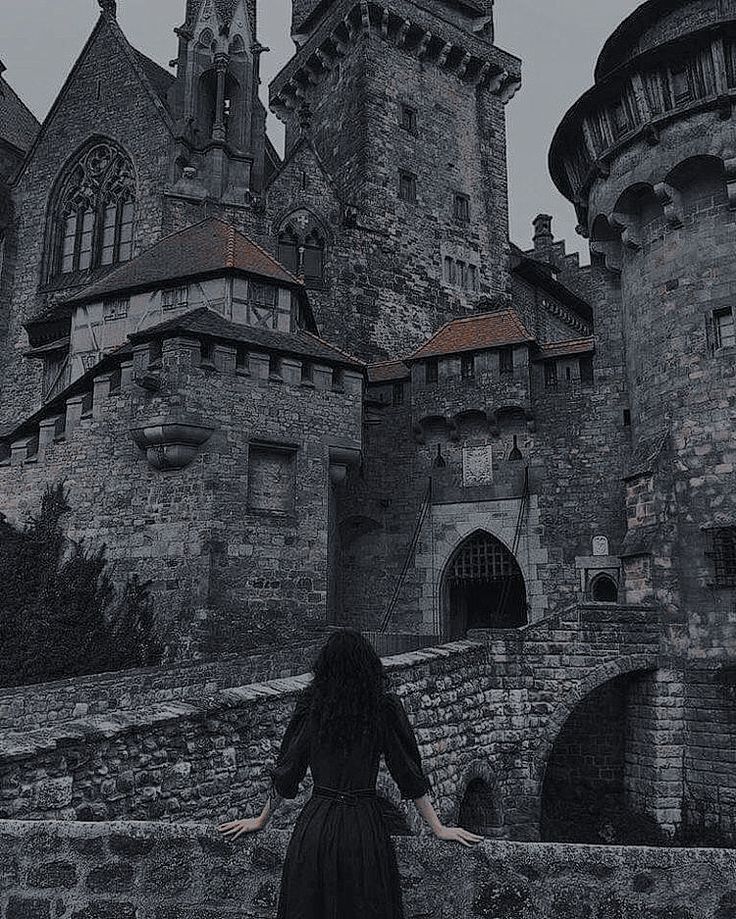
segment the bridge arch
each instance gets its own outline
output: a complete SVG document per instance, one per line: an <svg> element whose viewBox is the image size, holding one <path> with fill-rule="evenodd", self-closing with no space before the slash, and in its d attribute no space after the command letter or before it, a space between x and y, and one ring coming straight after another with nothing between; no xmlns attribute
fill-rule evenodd
<svg viewBox="0 0 736 919"><path fill-rule="evenodd" d="M601 665L581 680L570 694L553 710L545 731L537 745L534 767L534 784L539 807L540 836L545 841L593 843L622 841L621 832L636 832L637 817L636 794L637 771L631 771L631 765L641 753L642 723L649 715L647 708L641 708L642 687L646 687L646 677L658 668L657 655L626 655ZM624 840L645 843L645 838ZM630 721L632 707L637 716Z"/></svg>

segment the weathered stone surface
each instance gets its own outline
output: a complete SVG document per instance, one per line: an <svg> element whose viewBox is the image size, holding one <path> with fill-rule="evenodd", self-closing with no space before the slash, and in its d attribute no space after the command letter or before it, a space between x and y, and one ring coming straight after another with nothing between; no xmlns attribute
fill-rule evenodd
<svg viewBox="0 0 736 919"><path fill-rule="evenodd" d="M473 851L428 838L396 838L406 916L415 919L436 919L441 915L457 919L668 919L732 919L736 898L733 882L736 870L736 851L664 849L485 842ZM282 861L289 834L276 831L227 843L232 855L225 867L216 843L223 840L214 828L199 825L58 823L48 828L49 834L65 842L85 840L149 841L150 848L138 856L125 873L125 891L120 890L121 863L109 856L91 864L81 853L69 857L81 876L87 870L98 879L94 887L57 888L45 895L25 889L19 875L8 890L6 919L46 919L67 915L77 919L207 919L245 917L264 919L275 916ZM0 839L13 839L24 854L18 861L23 872L37 867L23 841L39 831L32 823L0 823ZM657 877L657 886L635 891L637 877ZM187 884L173 883L173 871L185 875ZM255 853L259 848L272 854L267 860ZM67 852L78 852L79 846L64 845Z"/></svg>

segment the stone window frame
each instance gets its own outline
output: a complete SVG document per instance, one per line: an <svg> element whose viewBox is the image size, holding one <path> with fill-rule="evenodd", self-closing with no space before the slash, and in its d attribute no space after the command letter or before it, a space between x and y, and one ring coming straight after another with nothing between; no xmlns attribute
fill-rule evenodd
<svg viewBox="0 0 736 919"><path fill-rule="evenodd" d="M736 589L736 526L717 526L707 528L703 530L705 541L705 555L711 564L712 579L709 586L715 589Z"/></svg>
<svg viewBox="0 0 736 919"><path fill-rule="evenodd" d="M514 356L514 350L513 346L505 346L499 350L499 376L513 376L515 367Z"/></svg>
<svg viewBox="0 0 736 919"><path fill-rule="evenodd" d="M471 220L471 205L470 196L461 192L455 192L453 196L453 219L457 222L464 224L470 224Z"/></svg>
<svg viewBox="0 0 736 919"><path fill-rule="evenodd" d="M283 519L296 521L298 462L299 446L295 444L259 438L252 438L247 445L248 477L247 487L246 504L247 513L260 516L275 517ZM253 454L259 452L263 455L270 454L278 454L290 457L292 478L291 495L291 508L286 511L280 508L259 506L254 505L251 487L251 461Z"/></svg>
<svg viewBox="0 0 736 919"><path fill-rule="evenodd" d="M413 204L417 204L417 184L418 178L416 174L410 171L404 169L400 169L399 174L398 191L399 199L406 203Z"/></svg>
<svg viewBox="0 0 736 919"><path fill-rule="evenodd" d="M466 352L461 354L461 378L464 380L474 380L476 375L476 357L474 352Z"/></svg>
<svg viewBox="0 0 736 919"><path fill-rule="evenodd" d="M71 276L128 262L134 255L137 194L137 180L131 156L113 139L98 136L85 144L69 160L61 172L51 197L47 227L44 275L48 282L58 277Z"/></svg>
<svg viewBox="0 0 736 919"><path fill-rule="evenodd" d="M320 288L325 284L328 247L328 234L321 220L305 208L297 208L279 221L277 233L278 261L297 277L302 277L307 287ZM308 268L317 264L317 271L306 272Z"/></svg>
<svg viewBox="0 0 736 919"><path fill-rule="evenodd" d="M417 109L403 102L400 106L399 117L399 126L406 132L415 136L418 135L418 113Z"/></svg>
<svg viewBox="0 0 736 919"><path fill-rule="evenodd" d="M711 319L713 332L713 347L714 351L720 351L736 347L736 316L734 315L733 306L729 306L713 308ZM724 325L730 326L728 340L724 340ZM722 322L726 319L726 323Z"/></svg>

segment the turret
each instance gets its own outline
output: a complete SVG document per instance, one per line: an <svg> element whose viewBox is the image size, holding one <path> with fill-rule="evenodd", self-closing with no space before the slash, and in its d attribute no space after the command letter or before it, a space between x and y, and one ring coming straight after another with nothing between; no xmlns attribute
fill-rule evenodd
<svg viewBox="0 0 736 919"><path fill-rule="evenodd" d="M188 0L186 23L177 30L179 45L177 78L170 92L169 101L177 123L178 136L173 165L173 180L189 193L194 176L204 192L227 203L248 204L252 195L262 189L265 134L265 112L258 98L260 55L265 50L256 40L255 0Z"/></svg>
<svg viewBox="0 0 736 919"><path fill-rule="evenodd" d="M597 317L600 350L619 353L630 404L632 454L625 478L629 531L623 548L629 599L659 602L666 612L673 639L689 634L691 655L728 656L736 652L736 631L732 613L736 596L736 432L734 426L736 336L734 332L736 165L736 125L731 114L736 97L736 3L649 0L624 22L605 46L597 66L595 85L568 111L553 141L550 164L558 188L576 205L581 233L589 238L599 293Z"/></svg>

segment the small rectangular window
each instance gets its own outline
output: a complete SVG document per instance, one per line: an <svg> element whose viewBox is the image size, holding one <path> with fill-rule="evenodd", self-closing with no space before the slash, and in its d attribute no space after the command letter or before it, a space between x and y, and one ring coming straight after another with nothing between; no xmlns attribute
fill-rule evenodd
<svg viewBox="0 0 736 919"><path fill-rule="evenodd" d="M425 378L427 384L434 384L438 382L439 370L439 363L437 359L433 359L426 362Z"/></svg>
<svg viewBox="0 0 736 919"><path fill-rule="evenodd" d="M470 200L468 196L463 194L455 194L454 199L453 213L456 220L466 223L470 221Z"/></svg>
<svg viewBox="0 0 736 919"><path fill-rule="evenodd" d="M444 259L444 276L446 282L450 283L451 279L454 262L454 260L447 255Z"/></svg>
<svg viewBox="0 0 736 919"><path fill-rule="evenodd" d="M734 316L731 308L720 310L714 312L714 318L716 342L716 348L720 348L733 347L736 343L736 330L734 322Z"/></svg>
<svg viewBox="0 0 736 919"><path fill-rule="evenodd" d="M501 350L499 356L499 369L501 375L513 375L514 369L514 352L512 347L506 347Z"/></svg>
<svg viewBox="0 0 736 919"><path fill-rule="evenodd" d="M119 319L123 319L128 316L130 300L126 297L108 299L103 304L103 315L104 321L111 321Z"/></svg>
<svg viewBox="0 0 736 919"><path fill-rule="evenodd" d="M471 379L475 377L475 358L474 354L463 354L461 357L461 375L462 379Z"/></svg>
<svg viewBox="0 0 736 919"><path fill-rule="evenodd" d="M623 422L625 427L630 427L632 422L631 411L630 409L624 409L623 414Z"/></svg>
<svg viewBox="0 0 736 919"><path fill-rule="evenodd" d="M314 375L314 367L312 363L308 361L303 361L301 367L301 382L305 384L309 384L313 383Z"/></svg>
<svg viewBox="0 0 736 919"><path fill-rule="evenodd" d="M188 287L178 287L167 289L162 291L162 310L166 311L185 308L188 306Z"/></svg>
<svg viewBox="0 0 736 919"><path fill-rule="evenodd" d="M413 173L401 171L399 177L399 195L402 200L412 203L416 203L417 197L417 178Z"/></svg>
<svg viewBox="0 0 736 919"><path fill-rule="evenodd" d="M463 261L459 260L457 263L457 282L458 286L462 289L466 289L467 279L467 264Z"/></svg>
<svg viewBox="0 0 736 919"><path fill-rule="evenodd" d="M415 134L417 130L417 111L409 106L402 105L401 109L400 124L403 129L413 134Z"/></svg>
<svg viewBox="0 0 736 919"><path fill-rule="evenodd" d="M271 355L269 359L269 377L280 379L282 375L282 360L280 355Z"/></svg>
<svg viewBox="0 0 736 919"><path fill-rule="evenodd" d="M585 385L592 385L594 381L593 361L591 356L587 355L580 358L579 362L581 383Z"/></svg>
<svg viewBox="0 0 736 919"><path fill-rule="evenodd" d="M214 366L214 342L209 339L203 339L200 344L200 361L201 365L210 367Z"/></svg>
<svg viewBox="0 0 736 919"><path fill-rule="evenodd" d="M706 531L706 554L712 562L714 577L714 586L721 588L736 588L736 527L726 527Z"/></svg>
<svg viewBox="0 0 736 919"><path fill-rule="evenodd" d="M475 265L470 264L468 267L468 290L475 292L478 290L478 271Z"/></svg>
<svg viewBox="0 0 736 919"><path fill-rule="evenodd" d="M247 348L242 345L238 345L236 352L236 370L242 372L248 371L249 367L249 356Z"/></svg>
<svg viewBox="0 0 736 919"><path fill-rule="evenodd" d="M556 388L558 383L557 368L557 363L554 361L547 361L544 365L545 386L548 388Z"/></svg>
<svg viewBox="0 0 736 919"><path fill-rule="evenodd" d="M393 387L393 405L396 406L403 405L404 401L404 383L395 383Z"/></svg>
<svg viewBox="0 0 736 919"><path fill-rule="evenodd" d="M295 509L296 487L296 451L276 445L262 444L251 444L249 448L248 465L248 507L252 511L280 514L293 514Z"/></svg>

